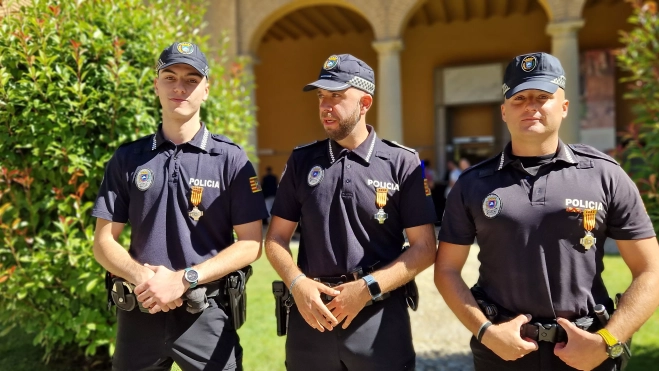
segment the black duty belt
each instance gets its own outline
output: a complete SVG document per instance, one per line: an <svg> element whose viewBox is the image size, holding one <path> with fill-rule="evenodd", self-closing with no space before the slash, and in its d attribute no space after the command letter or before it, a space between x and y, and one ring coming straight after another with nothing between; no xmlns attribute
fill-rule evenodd
<svg viewBox="0 0 659 371"><path fill-rule="evenodd" d="M206 287L206 296L209 298L218 296L223 293L225 284L226 284L226 279L222 279L203 284L202 284L197 287Z"/></svg>
<svg viewBox="0 0 659 371"><path fill-rule="evenodd" d="M567 341L567 333L558 323L549 323L531 322L522 325L520 331L521 338L529 338L535 341L543 341L551 343L559 343ZM579 328L586 331L590 331L590 329L593 324L593 317L583 317L572 323Z"/></svg>

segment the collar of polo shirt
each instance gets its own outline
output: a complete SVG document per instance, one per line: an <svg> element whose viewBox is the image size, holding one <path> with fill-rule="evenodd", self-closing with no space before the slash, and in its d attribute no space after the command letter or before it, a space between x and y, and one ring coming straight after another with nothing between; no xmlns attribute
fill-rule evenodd
<svg viewBox="0 0 659 371"><path fill-rule="evenodd" d="M558 161L562 161L571 164L575 164L579 163L575 160L575 156L571 149L566 145L559 139L557 155L553 162ZM501 170L506 166L514 161L511 156L512 154L512 144L509 142L501 153L499 157L499 165L497 170Z"/></svg>
<svg viewBox="0 0 659 371"><path fill-rule="evenodd" d="M201 121L201 126L199 130L191 140L187 143L200 149L207 152L208 150L208 142L210 138L210 133L207 128L205 124ZM150 143L151 147L151 150L155 150L159 147L164 143L169 142L164 136L162 129L162 122L158 127L158 129L155 134L154 134Z"/></svg>
<svg viewBox="0 0 659 371"><path fill-rule="evenodd" d="M366 163L370 163L370 159L372 158L374 148L377 136L372 126L366 124L369 134L366 139L356 148L352 152L362 158ZM335 141L331 139L328 142L328 154L331 163L337 162L335 161L339 159L339 154L344 148Z"/></svg>

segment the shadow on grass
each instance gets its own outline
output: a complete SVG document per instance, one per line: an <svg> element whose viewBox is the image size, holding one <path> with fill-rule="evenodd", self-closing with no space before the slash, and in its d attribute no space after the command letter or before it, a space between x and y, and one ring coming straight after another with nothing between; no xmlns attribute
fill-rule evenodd
<svg viewBox="0 0 659 371"><path fill-rule="evenodd" d="M632 353L633 355L629 362L628 366L624 371L636 371L655 370L659 369L659 350L656 346L634 345L632 347Z"/></svg>
<svg viewBox="0 0 659 371"><path fill-rule="evenodd" d="M80 371L91 371L110 370L111 368L108 356L101 356L88 359L71 359L67 357L68 352L63 351L58 354L54 354L49 363L45 364L43 360L44 353L43 349L32 344L33 335L27 334L18 328L14 328L10 333L3 337L0 337L0 371L69 371L73 370ZM97 354L106 354L107 352L103 349L99 349Z"/></svg>
<svg viewBox="0 0 659 371"><path fill-rule="evenodd" d="M443 354L436 351L432 351L430 352L418 352L416 362L416 371L474 371L473 360L471 353Z"/></svg>

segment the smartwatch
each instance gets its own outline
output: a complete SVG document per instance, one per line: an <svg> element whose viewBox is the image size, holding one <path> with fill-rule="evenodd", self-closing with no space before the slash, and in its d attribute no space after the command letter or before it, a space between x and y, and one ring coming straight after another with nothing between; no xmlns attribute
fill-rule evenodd
<svg viewBox="0 0 659 371"><path fill-rule="evenodd" d="M373 301L377 301L381 299L382 295L382 292L380 287L378 283L372 275L368 275L361 278L365 281L370 294Z"/></svg>
<svg viewBox="0 0 659 371"><path fill-rule="evenodd" d="M622 355L624 349L622 343L611 334L607 329L603 328L596 332L599 335L603 338L606 344L607 348L606 350L609 357L613 359L617 358Z"/></svg>
<svg viewBox="0 0 659 371"><path fill-rule="evenodd" d="M191 268L185 268L184 274L184 278L190 285L190 289L194 288L198 285L199 273L195 269Z"/></svg>

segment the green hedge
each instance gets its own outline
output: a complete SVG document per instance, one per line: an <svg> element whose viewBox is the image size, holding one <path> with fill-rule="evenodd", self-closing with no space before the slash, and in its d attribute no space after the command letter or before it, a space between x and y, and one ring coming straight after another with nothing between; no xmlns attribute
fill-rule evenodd
<svg viewBox="0 0 659 371"><path fill-rule="evenodd" d="M35 335L34 342L45 348L47 360L52 354L64 354L69 358L92 356L102 347L110 350L114 335L114 315L107 310L102 268L93 259L92 243L95 220L89 215L107 162L119 144L153 133L159 121L159 104L153 88L155 62L160 52L173 41L191 41L197 43L215 63L211 63L211 95L202 109L202 118L213 132L223 133L243 145L254 122L250 98L251 86L238 62L228 63L224 54L226 39L219 45L213 45L217 55L211 55L207 39L201 35L205 5L195 1L155 0L85 0L55 2L44 0L35 1L0 20L0 241L0 332L7 335L15 325ZM4 0L3 16L8 3Z"/></svg>
<svg viewBox="0 0 659 371"><path fill-rule="evenodd" d="M628 21L635 27L629 32L623 33L621 40L624 46L619 52L617 58L618 64L627 76L621 79L628 87L625 98L633 101L634 121L629 124L628 130L622 137L624 147L620 153L623 160L622 164L636 183L643 197L646 208L656 229L659 228L659 185L657 175L659 171L659 19L656 2L635 0L630 2L635 11Z"/></svg>

